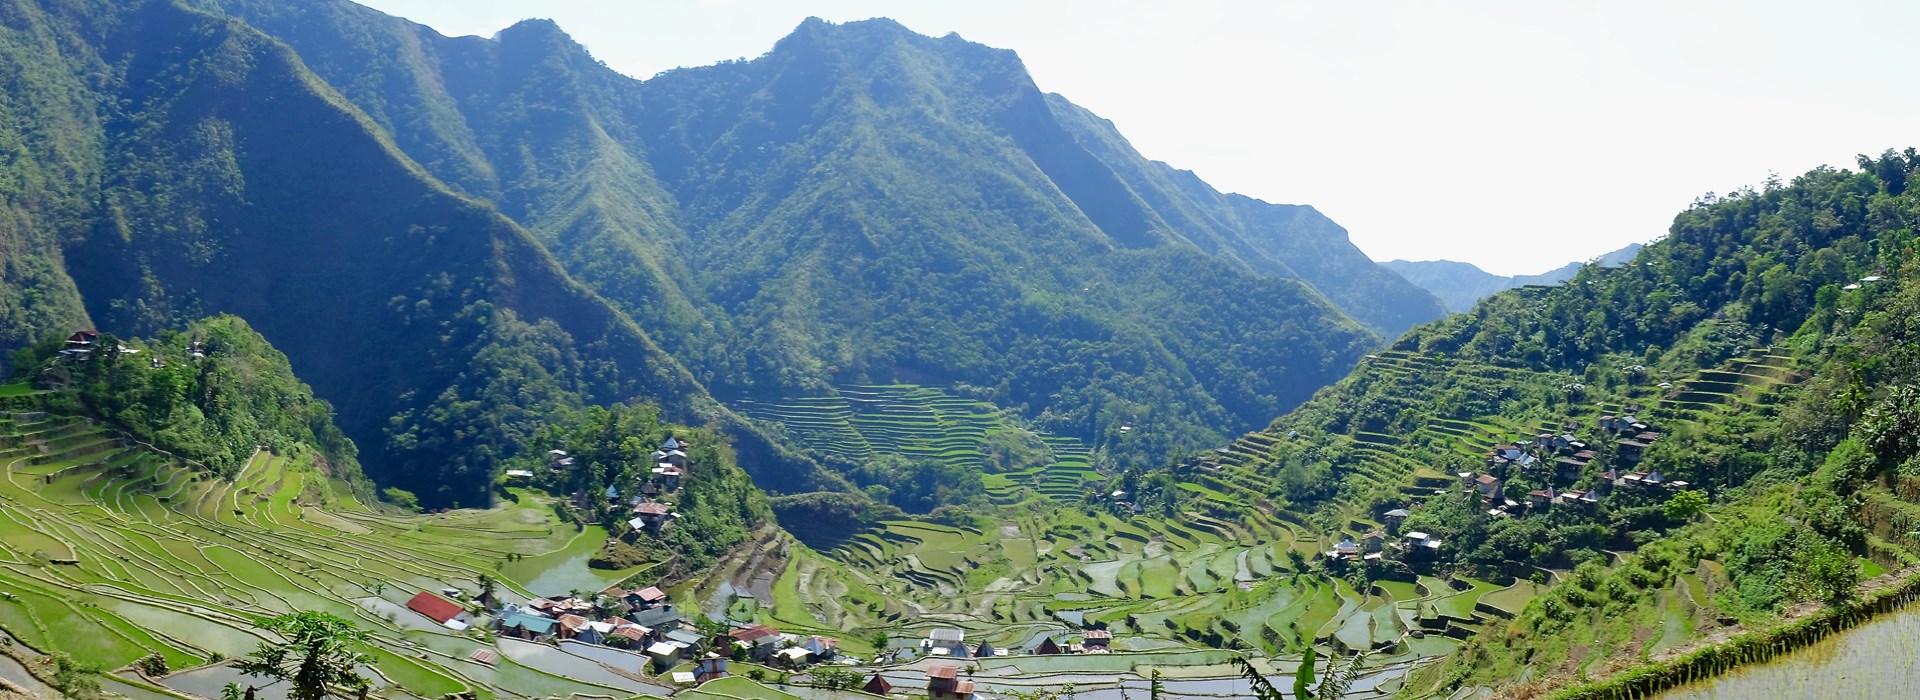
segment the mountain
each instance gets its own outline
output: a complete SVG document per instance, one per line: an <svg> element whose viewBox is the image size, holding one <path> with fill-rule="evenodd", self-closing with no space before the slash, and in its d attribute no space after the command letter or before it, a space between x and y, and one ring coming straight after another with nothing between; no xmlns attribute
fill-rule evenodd
<svg viewBox="0 0 1920 700"><path fill-rule="evenodd" d="M1439 297L1450 312L1458 313L1470 310L1478 301L1499 291L1531 285L1553 285L1572 279L1583 266L1590 265L1609 267L1623 265L1632 260L1643 245L1631 244L1586 262L1574 262L1547 272L1534 275L1499 276L1488 273L1469 263L1450 261L1419 261L1391 260L1381 265Z"/></svg>
<svg viewBox="0 0 1920 700"><path fill-rule="evenodd" d="M837 25L810 19L759 59L677 70L640 82L607 70L549 21L523 21L491 38L449 37L350 3L223 0L211 4L285 41L421 165L462 193L492 201L539 239L573 276L633 318L716 394L730 399L829 393L845 383L902 381L979 387L1057 432L1090 436L1128 420L1157 422L1159 441L1135 440L1120 449L1143 461L1253 425L1303 400L1368 346L1443 312L1429 295L1365 259L1335 224L1312 210L1217 193L1193 176L1141 158L1105 121L1035 87L1015 54L948 37L926 38L885 19Z"/></svg>
<svg viewBox="0 0 1920 700"><path fill-rule="evenodd" d="M1907 183L1920 169L1920 155L1909 149L1860 159L1860 171L1822 167L1787 182L1702 200L1677 216L1668 236L1642 249L1628 266L1584 265L1565 284L1498 291L1465 312L1414 329L1296 410L1223 450L1198 454L1173 473L1234 503L1271 502L1276 513L1331 524L1328 540L1360 537L1378 527L1435 542L1432 548L1407 545L1379 562L1328 566L1332 574L1373 581L1453 576L1459 591L1487 582L1507 586L1469 613L1421 612L1423 628L1485 628L1424 681L1429 692L1482 687L1515 697L1541 697L1577 678L1576 668L1627 670L1554 697L1642 695L1724 669L1745 650L1807 643L1807 630L1885 609L1915 583L1909 574L1880 577L1916 562L1914 470L1920 459L1914 435L1920 332L1908 319L1920 312L1920 257L1907 217L1920 197Z"/></svg>
<svg viewBox="0 0 1920 700"><path fill-rule="evenodd" d="M839 487L840 481L765 439L715 402L698 382L629 318L570 277L534 236L489 205L450 191L397 149L391 139L309 70L287 46L239 22L163 1L127 6L15 2L0 33L0 52L15 77L4 103L21 156L9 161L6 174L22 183L5 208L18 223L0 235L13 252L0 298L20 325L6 327L14 343L93 325L124 336L147 335L217 312L238 315L285 353L296 371L337 408L340 426L360 447L359 458L381 482L417 491L429 504L484 503L490 478L547 414L562 408L640 399L657 401L682 420L729 425L769 486L790 490Z"/></svg>

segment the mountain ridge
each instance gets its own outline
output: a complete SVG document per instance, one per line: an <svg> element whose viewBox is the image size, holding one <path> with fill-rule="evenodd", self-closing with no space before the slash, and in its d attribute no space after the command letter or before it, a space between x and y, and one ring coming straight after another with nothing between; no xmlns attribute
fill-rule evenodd
<svg viewBox="0 0 1920 700"><path fill-rule="evenodd" d="M1470 263L1446 260L1412 261L1397 259L1380 264L1427 290L1442 300L1448 310L1457 313L1468 311L1480 300L1500 291L1531 285L1552 285L1572 279L1582 267L1589 265L1608 267L1627 264L1645 245L1636 243L1582 262L1573 262L1547 272L1531 275L1500 276L1489 273Z"/></svg>
<svg viewBox="0 0 1920 700"><path fill-rule="evenodd" d="M914 379L997 386L996 401L1057 422L1051 428L1088 436L1141 414L1096 416L1082 404L1147 405L1139 380L1176 387L1177 434L1215 435L1219 425L1253 426L1298 401L1374 340L1353 332L1340 305L1394 332L1441 311L1425 292L1382 270L1370 278L1410 300L1415 310L1397 315L1358 308L1368 285L1333 288L1340 275L1300 276L1238 232L1268 213L1200 186L1214 209L1245 208L1190 239L1175 232L1110 163L1087 149L1071 118L1033 85L1015 53L949 37L924 37L885 19L843 24L809 19L757 59L673 70L641 81L605 69L552 22L520 22L489 39L453 37L347 3L326 1L296 13L271 0L209 1L317 57L314 68L395 134L404 151L472 196L491 197L539 238L572 274L647 328L710 389L726 397L828 393L836 382ZM1154 254L1259 295L1233 316L1257 338L1292 334L1314 351L1210 357L1212 345L1186 339L1158 306L1197 318L1221 316L1223 308ZM1037 336L1099 352L1112 367L1140 366L1118 383L1087 371L1036 385L1002 380L1040 361ZM1335 268L1379 270L1316 213L1312 225L1270 225L1269 239L1305 240L1334 230ZM1237 375L1242 367L1269 378L1225 392L1194 377ZM1230 246L1195 244L1210 237L1234 239L1240 253L1219 255ZM1128 297L1101 296L1138 279L1147 283ZM1285 311L1274 319L1251 314L1255 304ZM1051 309L1038 317L1019 309L1036 303ZM1140 459L1165 446L1132 448ZM928 270L911 278L891 268Z"/></svg>

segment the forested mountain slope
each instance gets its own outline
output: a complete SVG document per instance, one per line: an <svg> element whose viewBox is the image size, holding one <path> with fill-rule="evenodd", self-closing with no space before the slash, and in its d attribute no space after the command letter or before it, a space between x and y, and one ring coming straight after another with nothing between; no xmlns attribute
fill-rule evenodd
<svg viewBox="0 0 1920 700"><path fill-rule="evenodd" d="M49 159L16 159L15 172L73 170L60 195L92 206L19 211L60 211L61 217L12 241L25 248L28 271L51 279L6 290L37 321L16 332L31 338L93 324L125 334L149 334L216 311L240 315L287 353L298 373L338 407L341 427L355 439L372 471L436 504L477 503L499 460L514 453L539 416L557 408L646 397L689 419L732 419L681 366L626 317L573 280L522 228L484 204L450 192L393 147L389 138L312 74L286 46L238 22L161 1L126 7L20 2L6 18L4 60L30 66L6 95L34 111L33 128L21 133ZM831 483L804 462L771 461L766 478L776 487L801 489ZM743 451L772 455L771 446L742 427ZM69 286L84 300L84 314L64 300Z"/></svg>
<svg viewBox="0 0 1920 700"><path fill-rule="evenodd" d="M1297 403L1376 339L1347 316L1390 335L1442 313L1432 297L1368 261L1318 212L1221 195L1189 175L1146 161L1085 111L1037 91L1015 55L950 37L933 40L884 20L838 25L809 20L760 59L679 70L640 82L605 69L549 21L524 21L490 39L448 36L348 3L221 0L216 5L286 41L428 170L469 195L488 198L542 239L571 273L633 317L720 395L763 397L822 392L835 383L900 380L981 386L1057 431L1093 437L1126 420L1157 420L1159 444L1136 440L1126 447L1142 456L1254 424Z"/></svg>
<svg viewBox="0 0 1920 700"><path fill-rule="evenodd" d="M1766 629L1798 602L1834 603L1852 598L1861 580L1920 562L1914 532L1914 384L1920 380L1913 309L1920 301L1920 256L1912 226L1920 217L1920 198L1906 184L1920 162L1911 149L1860 160L1860 171L1820 168L1788 182L1701 201L1677 216L1669 235L1620 268L1583 267L1567 284L1499 292L1465 313L1418 328L1295 411L1224 452L1188 462L1191 477L1232 496L1247 484L1266 484L1275 507L1312 514L1322 526L1353 537L1389 523L1443 541L1437 557L1405 556L1406 567L1495 581L1530 578L1557 584L1526 606L1497 606L1468 654L1426 679L1441 688L1457 684L1512 686L1522 696L1652 659L1691 664L1686 645L1730 625ZM1349 570L1368 579L1395 578L1401 563L1390 560ZM1604 420L1626 416L1646 427L1607 429ZM1635 674L1639 684L1684 673ZM1583 445L1557 447L1561 435Z"/></svg>

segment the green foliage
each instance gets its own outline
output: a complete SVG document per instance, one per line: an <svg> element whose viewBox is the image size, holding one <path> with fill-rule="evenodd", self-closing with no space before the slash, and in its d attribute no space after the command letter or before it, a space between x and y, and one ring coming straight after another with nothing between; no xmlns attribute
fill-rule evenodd
<svg viewBox="0 0 1920 700"><path fill-rule="evenodd" d="M372 657L357 650L365 643L367 634L349 621L327 613L304 611L262 621L259 626L283 637L283 642L262 642L257 650L233 666L243 673L289 682L288 696L294 700L324 700L332 688L358 689L366 686L370 681L358 673L357 666L373 662Z"/></svg>
<svg viewBox="0 0 1920 700"><path fill-rule="evenodd" d="M141 673L151 677L159 677L167 675L169 671L168 665L164 656L158 653L154 653L141 658L135 662L135 666Z"/></svg>
<svg viewBox="0 0 1920 700"><path fill-rule="evenodd" d="M410 491L396 487L388 487L380 491L383 500L403 510L411 512L418 512L420 508L418 497Z"/></svg>
<svg viewBox="0 0 1920 700"><path fill-rule="evenodd" d="M850 668L826 666L815 669L809 672L814 686L831 690L855 690L862 687L865 677L860 671Z"/></svg>
<svg viewBox="0 0 1920 700"><path fill-rule="evenodd" d="M318 448L330 473L350 480L360 478L356 447L333 423L333 408L296 377L287 359L240 318L219 316L191 323L183 332L166 332L148 341L119 339L103 333L88 360L55 362L59 336L37 345L27 353L34 358L22 368L58 364L65 381L64 389L44 399L52 408L95 415L159 447L228 475L238 472L259 445L283 454L305 444ZM204 357L193 357L195 343L204 350Z"/></svg>
<svg viewBox="0 0 1920 700"><path fill-rule="evenodd" d="M46 657L46 663L50 667L52 679L50 684L64 696L71 700L99 700L106 697L99 677L101 669L74 659L64 652L56 652Z"/></svg>
<svg viewBox="0 0 1920 700"><path fill-rule="evenodd" d="M1297 668L1294 679L1293 691L1296 698L1307 698L1312 696L1311 688L1315 678L1315 664L1317 656L1317 652L1311 645L1303 649L1303 654L1300 664Z"/></svg>
<svg viewBox="0 0 1920 700"><path fill-rule="evenodd" d="M686 444L686 474L679 488L663 496L680 516L657 534L635 533L635 543L613 542L597 558L601 567L618 569L651 560L678 557L684 566L698 568L710 563L726 549L745 540L751 531L769 520L772 513L766 496L738 465L736 454L720 433L662 422L662 412L656 405L619 405L562 410L545 417L544 425L520 450L524 455L508 462L539 474L536 484L558 495L583 494L594 504L586 515L589 522L608 522L623 530L631 516L629 504L658 463L651 453L670 436ZM553 471L545 453L555 449L564 450L574 461L572 469ZM622 499L611 504L602 495L609 486L616 488Z"/></svg>
<svg viewBox="0 0 1920 700"><path fill-rule="evenodd" d="M1709 503L1708 499L1704 493L1689 490L1676 493L1669 499L1665 506L1665 513L1668 518L1673 520L1684 521L1690 520L1704 512Z"/></svg>

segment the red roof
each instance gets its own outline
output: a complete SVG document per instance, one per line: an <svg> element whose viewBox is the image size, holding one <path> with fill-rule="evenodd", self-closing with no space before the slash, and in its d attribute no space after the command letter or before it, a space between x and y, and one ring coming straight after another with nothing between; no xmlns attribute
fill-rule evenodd
<svg viewBox="0 0 1920 700"><path fill-rule="evenodd" d="M644 515L664 515L668 513L668 508L666 504L662 503L643 503L633 506L633 512Z"/></svg>
<svg viewBox="0 0 1920 700"><path fill-rule="evenodd" d="M1093 630L1086 630L1082 637L1087 640L1104 639L1112 639L1112 633L1108 630L1095 629Z"/></svg>
<svg viewBox="0 0 1920 700"><path fill-rule="evenodd" d="M559 624L567 630L576 631L584 627L590 621L586 618L578 615L570 614L563 614L558 619Z"/></svg>
<svg viewBox="0 0 1920 700"><path fill-rule="evenodd" d="M942 664L934 664L926 668L926 675L931 679L956 679L959 670L957 666Z"/></svg>
<svg viewBox="0 0 1920 700"><path fill-rule="evenodd" d="M457 617L466 611L463 607L456 603L429 592L421 592L408 601L407 607L428 617L440 623L444 623Z"/></svg>
<svg viewBox="0 0 1920 700"><path fill-rule="evenodd" d="M952 691L954 694L964 696L972 694L975 686L974 681L969 680L956 682Z"/></svg>
<svg viewBox="0 0 1920 700"><path fill-rule="evenodd" d="M745 628L734 630L727 634L738 641L752 641L782 634L778 630L765 625L754 625Z"/></svg>
<svg viewBox="0 0 1920 700"><path fill-rule="evenodd" d="M667 596L662 590L655 586L650 586L633 592L633 594L645 601L656 601L665 600Z"/></svg>

